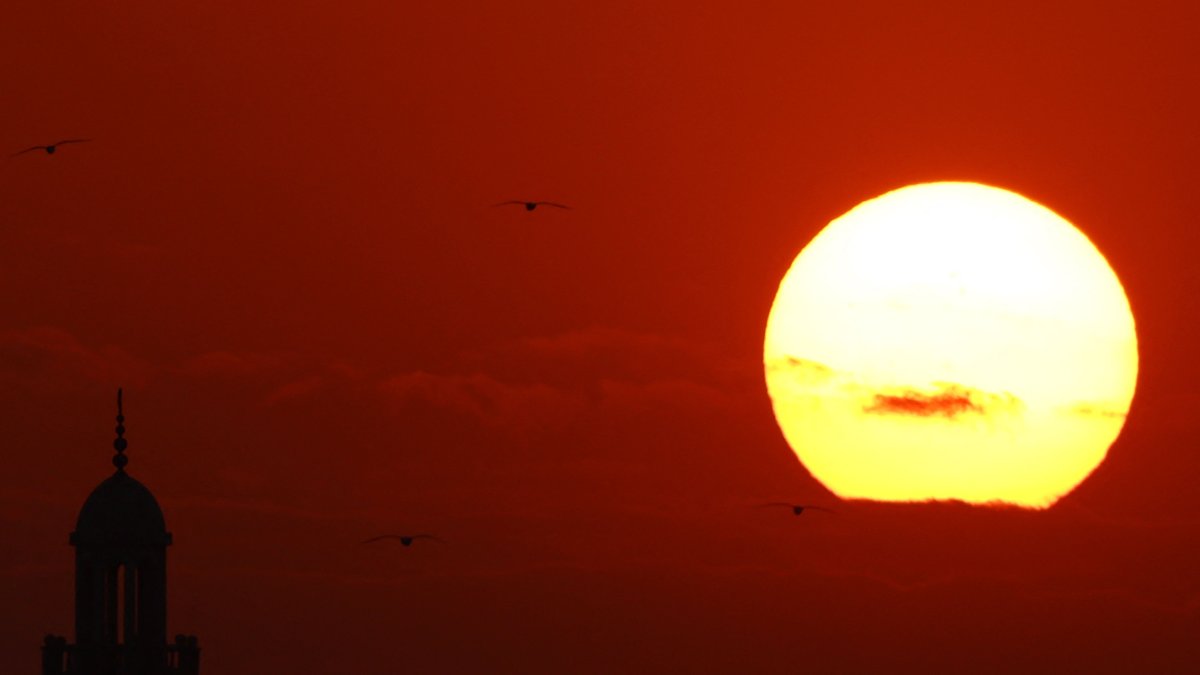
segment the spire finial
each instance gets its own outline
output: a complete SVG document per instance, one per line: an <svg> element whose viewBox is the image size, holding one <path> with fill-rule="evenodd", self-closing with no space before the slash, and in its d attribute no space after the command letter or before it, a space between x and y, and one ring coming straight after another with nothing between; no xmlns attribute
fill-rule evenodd
<svg viewBox="0 0 1200 675"><path fill-rule="evenodd" d="M114 441L113 446L117 454L113 457L112 462L119 472L123 472L125 467L128 462L128 458L123 454L127 446L127 442L123 436L125 431L122 401L122 389L118 387L117 396L117 406L118 410L116 418L117 424L115 431L117 436Z"/></svg>

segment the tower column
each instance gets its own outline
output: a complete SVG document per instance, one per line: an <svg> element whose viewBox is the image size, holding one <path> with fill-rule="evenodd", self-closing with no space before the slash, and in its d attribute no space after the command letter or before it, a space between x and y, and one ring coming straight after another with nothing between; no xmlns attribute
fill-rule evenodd
<svg viewBox="0 0 1200 675"><path fill-rule="evenodd" d="M199 651L195 637L179 636L174 644L167 644L166 613L166 550L172 539L156 499L146 487L128 475L122 393L119 389L113 474L97 486L82 507L70 542L76 549L75 601L75 645L68 645L62 637L48 636L42 648L43 675L198 675Z"/></svg>

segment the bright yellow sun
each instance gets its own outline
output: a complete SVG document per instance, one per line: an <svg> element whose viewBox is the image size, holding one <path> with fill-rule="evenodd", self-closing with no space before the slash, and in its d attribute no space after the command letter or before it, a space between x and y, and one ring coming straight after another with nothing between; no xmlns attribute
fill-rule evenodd
<svg viewBox="0 0 1200 675"><path fill-rule="evenodd" d="M862 203L824 228L799 255L782 281L765 329L764 368L775 415L790 446L815 478L841 497L896 501L945 500L1047 507L1078 485L1101 461L1122 428L1135 390L1138 362L1134 321L1123 288L1102 255L1078 229L1050 210L1013 192L974 183L945 182L908 186Z"/></svg>

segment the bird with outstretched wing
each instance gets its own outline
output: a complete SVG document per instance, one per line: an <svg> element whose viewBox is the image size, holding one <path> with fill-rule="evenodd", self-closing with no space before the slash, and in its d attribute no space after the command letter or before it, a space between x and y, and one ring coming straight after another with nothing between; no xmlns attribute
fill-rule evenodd
<svg viewBox="0 0 1200 675"><path fill-rule="evenodd" d="M829 513L836 513L830 509L821 506L808 504L798 504L787 502L772 502L760 505L759 508L784 507L792 510L794 516L800 516L807 510L817 511Z"/></svg>
<svg viewBox="0 0 1200 675"><path fill-rule="evenodd" d="M545 201L534 201L510 200L492 205L495 207L510 205L521 205L528 211L533 211L539 206L548 206L563 209L571 209L571 207L560 203Z"/></svg>
<svg viewBox="0 0 1200 675"><path fill-rule="evenodd" d="M12 154L11 156L16 156L35 151L42 150L49 154L54 154L60 145L90 142L91 139L82 138L80 139L69 139L61 140L51 144L33 146Z"/></svg>
<svg viewBox="0 0 1200 675"><path fill-rule="evenodd" d="M424 539L430 540L440 543L445 543L439 538L430 534L403 535L399 534L383 534L366 539L361 542L363 544L368 544L386 540L395 540L400 542L403 546L408 547L412 545L414 541Z"/></svg>

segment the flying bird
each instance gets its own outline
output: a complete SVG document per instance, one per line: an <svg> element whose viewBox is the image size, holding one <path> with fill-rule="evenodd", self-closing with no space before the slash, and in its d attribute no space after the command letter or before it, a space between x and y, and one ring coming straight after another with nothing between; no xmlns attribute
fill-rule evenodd
<svg viewBox="0 0 1200 675"><path fill-rule="evenodd" d="M785 507L792 510L793 515L798 516L802 515L806 510L819 511L829 513L835 513L830 509L816 505L800 504L796 504L785 502L771 502L760 506L760 508L775 507Z"/></svg>
<svg viewBox="0 0 1200 675"><path fill-rule="evenodd" d="M385 534L366 539L360 543L367 544L389 539L398 540L403 546L407 547L411 546L414 541L420 539L427 539L441 543L443 541L436 536L429 534L403 535L395 534Z"/></svg>
<svg viewBox="0 0 1200 675"><path fill-rule="evenodd" d="M533 211L539 206L549 206L564 209L569 209L572 207L558 203L545 201L532 201L510 200L492 205L495 207L510 205L521 205L528 211Z"/></svg>
<svg viewBox="0 0 1200 675"><path fill-rule="evenodd" d="M30 152L42 150L49 154L54 154L59 145L88 142L92 139L67 139L58 141L52 144L33 146L15 153L10 156L16 156Z"/></svg>

